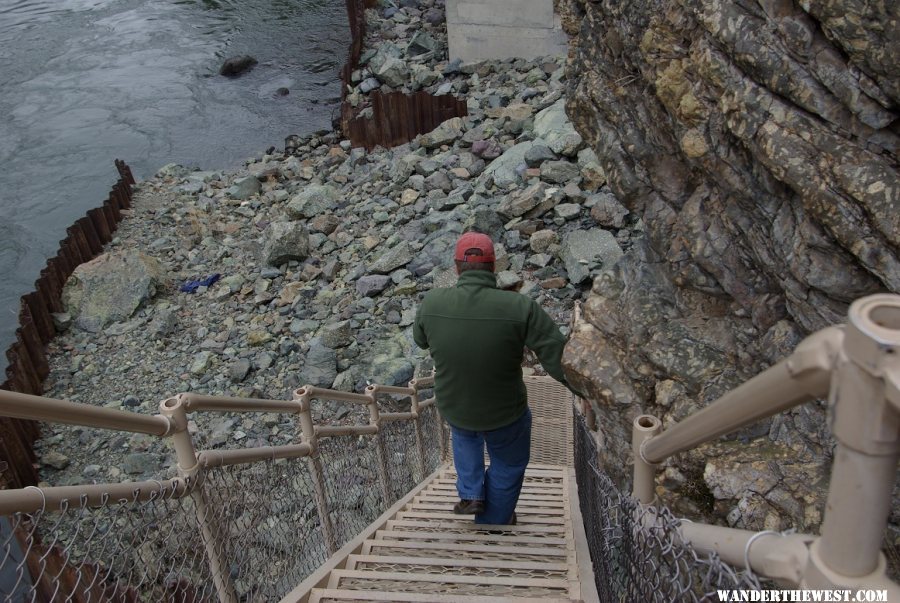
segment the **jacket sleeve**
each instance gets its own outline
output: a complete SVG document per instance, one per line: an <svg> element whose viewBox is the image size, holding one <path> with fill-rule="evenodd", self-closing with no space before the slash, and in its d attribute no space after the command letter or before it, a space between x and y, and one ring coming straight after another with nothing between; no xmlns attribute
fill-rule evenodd
<svg viewBox="0 0 900 603"><path fill-rule="evenodd" d="M566 343L566 339L552 319L537 303L532 300L531 309L529 314L525 345L536 354L543 368L552 377L564 385L577 395L582 396L580 392L573 389L566 379L561 366L561 357Z"/></svg>
<svg viewBox="0 0 900 603"><path fill-rule="evenodd" d="M421 305L417 311L417 313L413 325L413 339L418 346L423 349L428 349L429 345L425 333L422 322L421 311Z"/></svg>

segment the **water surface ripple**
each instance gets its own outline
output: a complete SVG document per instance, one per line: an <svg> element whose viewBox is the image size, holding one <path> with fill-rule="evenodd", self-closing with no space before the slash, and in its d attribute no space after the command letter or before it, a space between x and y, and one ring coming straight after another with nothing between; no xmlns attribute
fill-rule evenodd
<svg viewBox="0 0 900 603"><path fill-rule="evenodd" d="M229 168L271 146L282 147L285 135L328 128L340 94L338 71L345 58L350 38L344 3L339 0L0 0L0 173L0 351L13 342L20 296L30 291L47 258L54 254L69 224L103 202L117 176L112 159L124 158L140 180L170 161L208 169ZM225 57L249 53L261 62L252 72L234 80L217 75ZM287 97L275 94L281 86L291 90ZM7 363L0 355L0 371Z"/></svg>

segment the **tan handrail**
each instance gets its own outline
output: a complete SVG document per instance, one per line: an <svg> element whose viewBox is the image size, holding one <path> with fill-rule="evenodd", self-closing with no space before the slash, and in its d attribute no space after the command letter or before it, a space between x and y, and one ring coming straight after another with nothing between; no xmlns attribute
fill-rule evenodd
<svg viewBox="0 0 900 603"><path fill-rule="evenodd" d="M652 417L639 416L634 424L633 445L635 455L634 494L642 503L651 504L655 497L652 467L673 454L691 448L810 399L828 396L833 411L832 430L837 441L821 537L770 538L766 534L692 523L682 523L681 533L700 550L714 551L736 566L742 553L753 572L805 588L821 589L867 587L884 588L900 597L900 587L886 578L886 561L879 549L890 511L900 445L900 295L881 295L865 297L851 304L847 326L826 328L803 340L791 356L728 393L709 406L657 435L648 434Z"/></svg>
<svg viewBox="0 0 900 603"><path fill-rule="evenodd" d="M409 412L400 412L396 413L379 413L379 420L382 422L387 422L406 421L415 420L417 417L417 413Z"/></svg>
<svg viewBox="0 0 900 603"><path fill-rule="evenodd" d="M412 396L417 390L411 387L406 387L388 386L375 384L367 386L366 391L367 393L378 394L382 393L387 394Z"/></svg>
<svg viewBox="0 0 900 603"><path fill-rule="evenodd" d="M414 379L409 382L409 387L417 390L426 389L433 387L435 378L433 373L429 376Z"/></svg>
<svg viewBox="0 0 900 603"><path fill-rule="evenodd" d="M239 601L223 543L225 526L219 525L211 493L194 486L204 482L206 470L279 459L305 458L309 467L318 517L327 551L332 554L337 548L338 538L325 490L324 475L318 449L320 438L342 436L374 438L378 462L377 469L383 500L390 500L394 486L390 482L387 453L381 423L411 421L415 423L417 462L420 477L424 477L425 460L419 410L434 404L434 399L419 404L417 386L414 380L408 387L372 385L363 394L306 386L296 390L292 400L273 400L207 395L187 392L162 400L159 405L160 414L153 416L0 390L0 414L20 418L148 434L170 438L176 454L179 476L169 480L6 490L0 491L0 514L31 513L44 509L51 510L154 500L158 497L173 498L190 497L195 518L218 599L230 603ZM296 415L302 435L292 444L241 449L196 451L188 425L188 414L195 412L270 412ZM369 409L368 423L360 425L314 425L310 406L314 400L341 401L364 405ZM411 412L380 413L376 398L378 394L409 396Z"/></svg>
<svg viewBox="0 0 900 603"><path fill-rule="evenodd" d="M17 512L32 513L42 509L51 510L60 509L63 504L68 503L70 507L81 506L83 499L87 506L99 506L111 501L147 501L160 496L178 498L190 493L195 482L178 478L167 480L50 487L39 488L35 486L12 490L0 490L0 515L10 515Z"/></svg>
<svg viewBox="0 0 900 603"><path fill-rule="evenodd" d="M184 402L187 411L253 412L296 413L300 410L297 402L293 400L273 400L203 395L192 393L180 394Z"/></svg>
<svg viewBox="0 0 900 603"><path fill-rule="evenodd" d="M245 464L268 460L306 457L311 453L312 447L307 443L293 445L269 446L231 450L213 450L201 451L197 456L199 465L205 468L209 468L239 464Z"/></svg>
<svg viewBox="0 0 900 603"><path fill-rule="evenodd" d="M0 415L17 418L68 424L161 436L167 435L170 431L170 424L167 418L159 415L148 415L37 396L4 390L0 390Z"/></svg>
<svg viewBox="0 0 900 603"><path fill-rule="evenodd" d="M296 400L307 395L310 399L318 399L349 402L367 405L371 403L370 397L364 394L325 389L307 385L294 391Z"/></svg>
<svg viewBox="0 0 900 603"><path fill-rule="evenodd" d="M378 431L378 427L373 425L359 425L355 426L316 426L315 431L316 437L350 436L367 435L375 435Z"/></svg>
<svg viewBox="0 0 900 603"><path fill-rule="evenodd" d="M775 532L759 532L714 526L691 522L683 522L680 528L682 536L699 552L704 553L716 552L722 560L738 569L746 569L748 564L758 572L772 579L783 581L787 584L799 584L809 558L809 545L816 537L800 534L785 535Z"/></svg>
<svg viewBox="0 0 900 603"><path fill-rule="evenodd" d="M643 459L650 464L659 463L672 455L692 448L809 400L824 397L828 392L831 375L843 338L843 328L832 326L805 339L791 356L727 393L708 406L644 442L641 449Z"/></svg>

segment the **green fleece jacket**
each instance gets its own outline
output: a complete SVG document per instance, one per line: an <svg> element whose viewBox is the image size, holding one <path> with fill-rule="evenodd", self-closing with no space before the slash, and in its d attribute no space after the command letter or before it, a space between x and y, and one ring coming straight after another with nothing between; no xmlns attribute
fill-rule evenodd
<svg viewBox="0 0 900 603"><path fill-rule="evenodd" d="M543 367L553 378L567 385L560 362L566 340L554 322L535 301L518 293L497 289L495 276L491 271L464 271L455 287L429 290L419 306L413 329L414 340L422 349L429 349L435 365L435 394L438 406L445 419L456 427L476 431L486 431L500 428L517 420L527 409L527 396L521 369L525 346L536 353Z"/></svg>

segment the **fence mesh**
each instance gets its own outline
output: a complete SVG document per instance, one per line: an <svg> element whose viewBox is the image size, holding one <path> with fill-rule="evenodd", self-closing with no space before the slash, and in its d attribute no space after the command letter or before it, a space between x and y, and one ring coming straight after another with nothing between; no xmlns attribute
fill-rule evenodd
<svg viewBox="0 0 900 603"><path fill-rule="evenodd" d="M620 491L609 477L598 465L596 444L583 418L575 414L575 460L580 506L595 574L595 580L600 600L606 602L696 602L719 601L716 589L760 589L760 584L753 575L736 571L715 556L701 556L681 539L678 527L680 522L668 509L645 506L629 495Z"/></svg>
<svg viewBox="0 0 900 603"><path fill-rule="evenodd" d="M319 456L324 476L325 494L335 531L336 546L340 547L355 536L380 515L391 504L383 497L378 471L377 436L368 435L355 437L343 436L319 440ZM316 559L315 568L328 558L327 554Z"/></svg>
<svg viewBox="0 0 900 603"><path fill-rule="evenodd" d="M195 507L201 495L210 526L214 529L215 544L221 552L219 558L225 562L239 600L246 601L271 601L279 599L292 589L328 556L316 509L312 480L306 459L291 459L221 467L206 472L199 494L195 494Z"/></svg>
<svg viewBox="0 0 900 603"><path fill-rule="evenodd" d="M322 476L321 488L333 532L333 546L340 547L358 534L439 465L441 457L439 437L423 437L425 475L419 460L414 421L384 422L381 435L325 437L319 440L317 458L282 459L203 469L189 485L190 495L180 496L165 488L146 502L139 500L137 491L131 499L105 500L98 506L90 506L85 499L68 500L58 509L46 508L31 514L19 513L0 521L0 597L6 601L148 601L211 602L219 600L209 557L221 559L238 601L278 601L329 558L330 551L316 501L315 477L317 464ZM437 433L441 419L434 408L422 412L423 433ZM379 438L382 442L387 480L382 484L379 455ZM208 555L201 526L207 524L214 555Z"/></svg>
<svg viewBox="0 0 900 603"><path fill-rule="evenodd" d="M209 587L211 578L200 535L196 528L196 517L191 497L175 498L171 490L163 490L149 501L140 502L137 491L131 500L110 501L98 507L89 507L84 499L65 502L57 509L44 509L31 514L14 514L4 527L2 550L3 582L5 601L34 601L179 600L202 601L215 596Z"/></svg>
<svg viewBox="0 0 900 603"><path fill-rule="evenodd" d="M439 466L443 459L443 451L441 447L442 441L447 441L449 435L444 435L442 440L442 431L447 430L447 425L441 418L438 412L436 405L431 405L419 411L422 428L422 435L425 446L425 454L426 474L428 474Z"/></svg>
<svg viewBox="0 0 900 603"><path fill-rule="evenodd" d="M384 445L388 475L388 483L391 490L391 497L394 502L411 490L425 476L420 474L418 464L416 436L414 424L410 421L398 421L382 424L381 437Z"/></svg>

